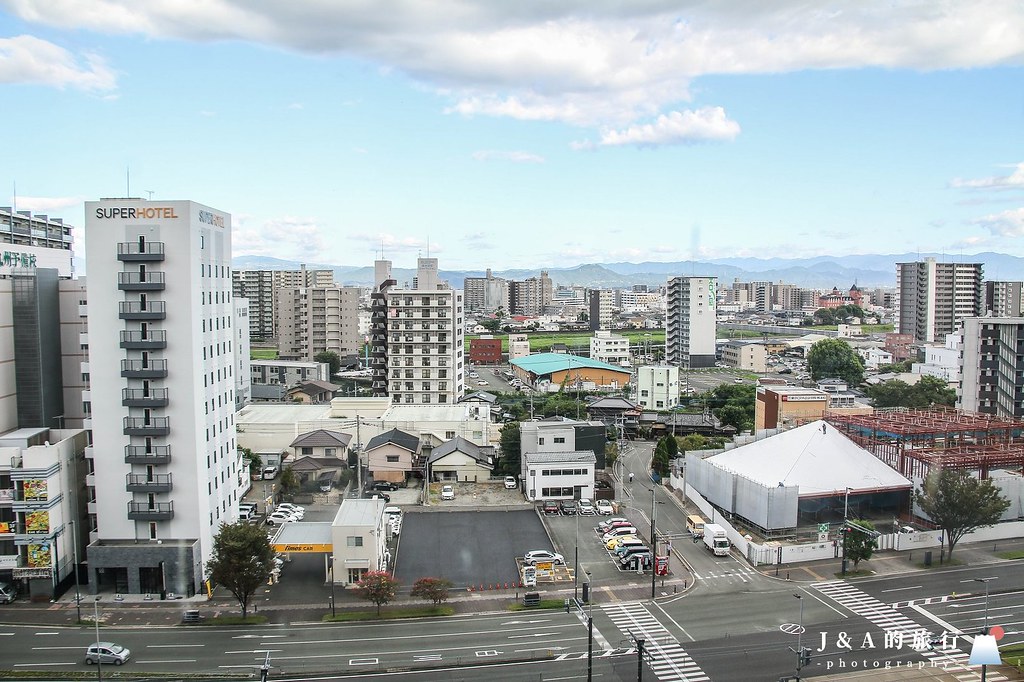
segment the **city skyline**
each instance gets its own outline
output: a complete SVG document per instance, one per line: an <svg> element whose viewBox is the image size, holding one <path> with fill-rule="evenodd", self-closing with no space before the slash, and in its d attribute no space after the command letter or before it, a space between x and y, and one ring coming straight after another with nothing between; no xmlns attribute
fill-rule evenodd
<svg viewBox="0 0 1024 682"><path fill-rule="evenodd" d="M123 0L61 3L0 0L0 85L7 96L0 118L10 134L0 204L63 218L76 227L76 252L83 253L84 201L127 195L157 200L194 199L233 213L235 256L255 255L318 263L369 264L380 255L404 265L421 255L439 258L445 269L538 268L564 263L700 260L736 256L779 257L924 251L1024 253L1024 161L1005 145L1019 132L1021 105L1017 87L1024 52L1024 8L1009 1L940 6L929 3L835 3L812 12L797 3L700 5L654 1L625 7L434 2L350 7L296 3L252 9L224 0L196 6L175 2L143 7Z"/></svg>

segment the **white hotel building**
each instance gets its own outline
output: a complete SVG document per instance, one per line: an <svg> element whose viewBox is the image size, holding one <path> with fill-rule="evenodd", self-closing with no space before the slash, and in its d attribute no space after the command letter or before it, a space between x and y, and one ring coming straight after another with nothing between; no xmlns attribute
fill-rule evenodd
<svg viewBox="0 0 1024 682"><path fill-rule="evenodd" d="M89 504L98 524L88 549L90 591L112 588L121 593L192 594L201 589L212 540L220 524L236 520L238 495L234 419L237 363L231 268L231 217L226 213L189 201L148 201L137 199L112 199L86 203L88 331L93 445L87 452L93 463L94 501Z"/></svg>

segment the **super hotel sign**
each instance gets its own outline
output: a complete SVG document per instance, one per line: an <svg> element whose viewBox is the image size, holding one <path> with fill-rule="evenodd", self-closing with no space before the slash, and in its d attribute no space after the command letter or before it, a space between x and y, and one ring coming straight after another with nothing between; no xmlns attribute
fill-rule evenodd
<svg viewBox="0 0 1024 682"><path fill-rule="evenodd" d="M333 544L299 543L295 544L274 544L275 551L283 553L329 553L333 552Z"/></svg>

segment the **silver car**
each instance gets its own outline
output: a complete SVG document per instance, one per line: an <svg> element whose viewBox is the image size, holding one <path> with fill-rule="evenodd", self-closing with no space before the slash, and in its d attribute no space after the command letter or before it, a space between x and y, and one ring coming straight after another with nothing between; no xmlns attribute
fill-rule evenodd
<svg viewBox="0 0 1024 682"><path fill-rule="evenodd" d="M89 646L86 653L85 662L88 664L96 664L97 662L103 665L107 665L112 664L118 666L129 660L131 650L111 642L98 642Z"/></svg>

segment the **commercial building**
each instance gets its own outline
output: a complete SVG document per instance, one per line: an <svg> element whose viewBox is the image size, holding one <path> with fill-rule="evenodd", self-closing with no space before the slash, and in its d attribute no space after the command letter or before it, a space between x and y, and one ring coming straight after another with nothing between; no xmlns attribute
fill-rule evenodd
<svg viewBox="0 0 1024 682"><path fill-rule="evenodd" d="M984 315L983 263L939 263L933 258L927 258L923 261L896 264L896 271L898 295L895 316L898 333L911 335L918 342L941 342L945 335L953 332L964 318Z"/></svg>
<svg viewBox="0 0 1024 682"><path fill-rule="evenodd" d="M589 341L590 349L590 358L604 363L626 367L631 366L631 359L629 339L603 329L594 332Z"/></svg>
<svg viewBox="0 0 1024 682"><path fill-rule="evenodd" d="M672 410L679 402L680 387L679 380L679 368L675 366L664 365L654 366L640 366L637 370L637 385L636 396L638 404L646 410Z"/></svg>
<svg viewBox="0 0 1024 682"><path fill-rule="evenodd" d="M773 386L759 385L756 390L755 407L755 433L766 429L789 428L823 417L829 406L829 396L826 392L816 389L791 386Z"/></svg>
<svg viewBox="0 0 1024 682"><path fill-rule="evenodd" d="M993 317L968 318L963 321L963 338L961 348L961 373L957 407L966 411L980 413L1006 419L1024 417L1024 317L997 318Z"/></svg>
<svg viewBox="0 0 1024 682"><path fill-rule="evenodd" d="M94 275L87 280L90 366L106 370L91 373L91 388L93 445L85 452L92 464L94 494L88 510L96 517L88 553L90 590L111 589L121 593L193 594L201 588L217 527L237 520L239 458L235 442L235 317L232 299L230 214L189 201L146 201L138 199L110 199L86 203L86 255Z"/></svg>
<svg viewBox="0 0 1024 682"><path fill-rule="evenodd" d="M729 341L722 346L722 362L728 366L759 373L767 372L767 348L762 344L757 342L741 341Z"/></svg>
<svg viewBox="0 0 1024 682"><path fill-rule="evenodd" d="M716 359L716 303L717 277L672 277L668 281L666 328L666 358L669 363L677 366L694 368L714 366Z"/></svg>
<svg viewBox="0 0 1024 682"><path fill-rule="evenodd" d="M251 380L253 384L274 384L291 387L303 382L313 380L325 382L330 382L330 365L327 363L299 361L269 360L252 360L250 364L251 372Z"/></svg>
<svg viewBox="0 0 1024 682"><path fill-rule="evenodd" d="M512 369L521 381L540 390L556 391L563 387L584 390L617 390L629 383L631 376L629 370L575 355L558 353L539 353L511 360Z"/></svg>
<svg viewBox="0 0 1024 682"><path fill-rule="evenodd" d="M331 574L333 582L352 587L361 580L368 571L384 570L387 566L386 559L388 537L384 512L385 502L379 499L344 499L331 526L332 553Z"/></svg>
<svg viewBox="0 0 1024 682"><path fill-rule="evenodd" d="M464 392L464 315L462 291L453 289L438 277L438 263L436 258L419 258L414 289L389 289L386 296L387 306L386 352L390 395L393 403L422 404L450 404L458 402Z"/></svg>
<svg viewBox="0 0 1024 682"><path fill-rule="evenodd" d="M508 338L509 340L509 360L524 358L530 355L530 345L528 335L519 333L510 333Z"/></svg>
<svg viewBox="0 0 1024 682"><path fill-rule="evenodd" d="M478 338L471 339L469 345L469 361L474 364L485 365L496 365L502 362L502 340L488 335L485 335Z"/></svg>

